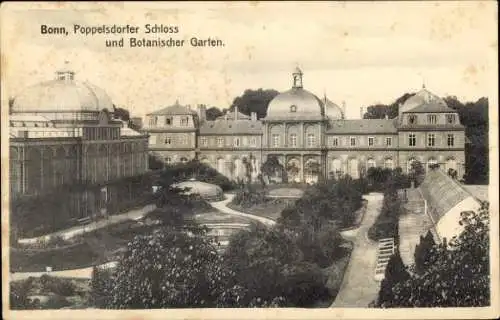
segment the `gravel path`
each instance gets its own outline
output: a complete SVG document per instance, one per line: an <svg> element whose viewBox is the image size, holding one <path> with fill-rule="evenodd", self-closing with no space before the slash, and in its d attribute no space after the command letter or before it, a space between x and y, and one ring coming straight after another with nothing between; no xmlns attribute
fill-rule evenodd
<svg viewBox="0 0 500 320"><path fill-rule="evenodd" d="M372 193L364 197L368 202L366 212L359 228L345 232L345 235L352 239L354 243L354 248L339 292L334 302L331 307L335 308L346 307L356 307L360 308L367 307L377 296L380 284L374 278L374 273L376 264L377 246L377 242L371 241L368 237L368 231L375 221L380 212L383 198L383 194Z"/></svg>
<svg viewBox="0 0 500 320"><path fill-rule="evenodd" d="M213 207L219 210L224 213L234 215L245 217L258 221L268 226L272 226L276 223L274 220L267 218L237 211L227 207L227 204L231 202L231 201L234 197L234 194L225 194L226 199L222 201L214 202L211 203Z"/></svg>

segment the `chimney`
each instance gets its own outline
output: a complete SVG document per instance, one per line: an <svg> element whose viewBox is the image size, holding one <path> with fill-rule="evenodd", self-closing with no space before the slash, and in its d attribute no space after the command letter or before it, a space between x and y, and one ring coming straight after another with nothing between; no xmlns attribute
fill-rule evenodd
<svg viewBox="0 0 500 320"><path fill-rule="evenodd" d="M363 107L361 107L360 110L360 118L363 119L364 114Z"/></svg>
<svg viewBox="0 0 500 320"><path fill-rule="evenodd" d="M345 100L343 101L342 102L342 108L341 106L343 114L344 118L346 117L346 104Z"/></svg>
<svg viewBox="0 0 500 320"><path fill-rule="evenodd" d="M234 120L238 120L238 106L235 106L234 111Z"/></svg>
<svg viewBox="0 0 500 320"><path fill-rule="evenodd" d="M199 104L198 107L198 114L200 123L205 121L206 119L206 106L203 104Z"/></svg>
<svg viewBox="0 0 500 320"><path fill-rule="evenodd" d="M257 121L257 116L256 112L251 112L251 121Z"/></svg>

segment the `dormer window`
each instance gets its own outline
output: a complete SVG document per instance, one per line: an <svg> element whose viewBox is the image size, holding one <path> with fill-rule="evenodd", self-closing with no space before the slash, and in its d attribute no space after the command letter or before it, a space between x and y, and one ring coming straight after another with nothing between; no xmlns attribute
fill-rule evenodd
<svg viewBox="0 0 500 320"><path fill-rule="evenodd" d="M290 107L290 112L296 112L297 110L297 106L293 105L291 106Z"/></svg>
<svg viewBox="0 0 500 320"><path fill-rule="evenodd" d="M172 118L170 117L166 117L165 122L166 125L171 125L172 123Z"/></svg>
<svg viewBox="0 0 500 320"><path fill-rule="evenodd" d="M455 122L455 115L453 114L448 114L446 117L448 125L449 124L454 124Z"/></svg>
<svg viewBox="0 0 500 320"><path fill-rule="evenodd" d="M417 122L417 116L415 115L410 115L408 118L409 125L410 124L416 124Z"/></svg>
<svg viewBox="0 0 500 320"><path fill-rule="evenodd" d="M436 124L437 122L437 115L429 115L427 116L428 120L428 123L431 124Z"/></svg>

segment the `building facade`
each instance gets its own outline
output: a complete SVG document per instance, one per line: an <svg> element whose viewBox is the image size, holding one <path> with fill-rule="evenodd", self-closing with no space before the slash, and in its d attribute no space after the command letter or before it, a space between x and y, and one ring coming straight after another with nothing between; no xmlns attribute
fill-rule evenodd
<svg viewBox="0 0 500 320"><path fill-rule="evenodd" d="M411 167L411 163L417 160L426 166L439 163L444 169L455 169L461 177L464 173L465 127L461 125L457 112L447 106L444 100L433 94L424 87L400 106L398 118L392 119L345 119L345 106L341 107L332 102L326 96L320 98L303 88L303 72L297 68L292 74L292 88L276 96L269 104L266 117L258 120L254 114L249 116L241 114L237 109L213 121L206 121L205 106L198 106L197 111L177 104L147 115L144 129L150 136L150 152L167 164L197 159L209 165L228 177L235 180L245 177L247 170L251 169L251 176L254 180L261 173L262 165L272 158L278 161L289 181L304 182L316 182L320 176L347 174L356 179L371 167L402 168L406 173ZM164 119L176 117L184 118L184 122ZM275 172L278 179L284 174Z"/></svg>
<svg viewBox="0 0 500 320"><path fill-rule="evenodd" d="M23 225L23 220L29 219L44 224L51 217L36 211L43 211L42 206L52 198L54 202L48 211L59 222L70 219L79 219L94 215L106 214L140 194L137 186L126 179L142 175L147 171L148 144L147 136L131 129L122 121L113 119L112 114L107 110L113 110L113 105L108 95L101 89L87 82L76 81L74 72L67 68L56 72L56 79L40 83L27 88L15 98L10 110L9 118L10 140L9 149L11 213L13 221Z"/></svg>

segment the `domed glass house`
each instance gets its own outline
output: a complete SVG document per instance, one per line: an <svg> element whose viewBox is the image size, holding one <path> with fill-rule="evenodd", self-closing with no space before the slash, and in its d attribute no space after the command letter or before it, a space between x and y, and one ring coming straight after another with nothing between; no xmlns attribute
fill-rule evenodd
<svg viewBox="0 0 500 320"><path fill-rule="evenodd" d="M173 185L174 187L187 190L183 192L186 195L199 195L203 199L209 201L220 201L224 199L223 190L219 186L199 181L193 178L187 181L184 181Z"/></svg>

